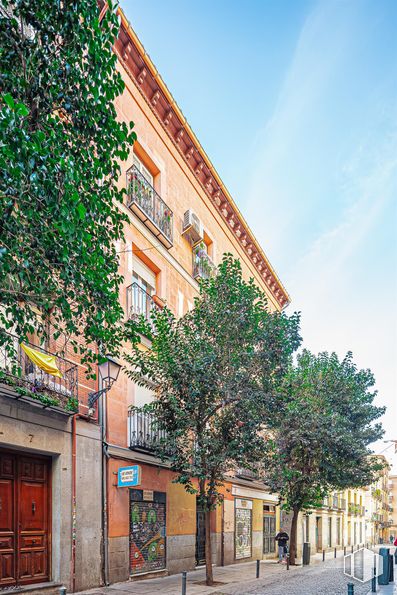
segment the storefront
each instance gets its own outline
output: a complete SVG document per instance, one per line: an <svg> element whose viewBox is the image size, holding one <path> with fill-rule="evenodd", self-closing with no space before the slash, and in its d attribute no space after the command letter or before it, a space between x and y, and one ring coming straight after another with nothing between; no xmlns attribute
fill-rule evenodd
<svg viewBox="0 0 397 595"><path fill-rule="evenodd" d="M166 494L163 492L156 492L149 490L129 489L130 501L130 571L131 575L161 570L166 569Z"/></svg>
<svg viewBox="0 0 397 595"><path fill-rule="evenodd" d="M252 500L243 499L235 499L235 556L236 560L252 557Z"/></svg>

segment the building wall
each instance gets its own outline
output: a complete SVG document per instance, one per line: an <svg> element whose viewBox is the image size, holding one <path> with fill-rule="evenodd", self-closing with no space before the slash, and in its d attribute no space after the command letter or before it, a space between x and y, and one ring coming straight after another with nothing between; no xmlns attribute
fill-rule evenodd
<svg viewBox="0 0 397 595"><path fill-rule="evenodd" d="M29 404L16 401L8 397L0 396L0 449L12 449L19 453L51 456L52 512L52 534L51 579L66 586L69 591L71 587L71 556L72 522L71 515L72 499L71 488L72 456L71 419L48 410L42 410ZM76 590L82 590L101 584L101 485L100 474L101 446L98 426L82 421L77 421L77 455L76 532Z"/></svg>
<svg viewBox="0 0 397 595"><path fill-rule="evenodd" d="M389 504L391 508L390 515L390 519L392 523L390 530L390 535L396 539L397 535L397 475L392 475L392 473L389 477Z"/></svg>
<svg viewBox="0 0 397 595"><path fill-rule="evenodd" d="M209 254L215 265L219 264L224 253L230 253L239 258L245 278L253 277L268 297L269 308L273 311L282 309L279 292L284 291L277 282L273 285L264 279L257 266L237 235L234 228L217 207L188 161L155 112L155 104L144 94L141 78L137 79L128 67L128 52L121 51L120 41L115 45L119 58L118 67L126 86L124 92L115 102L118 117L125 122L134 121L138 140L126 162L122 164L123 174L119 181L121 187L125 187L127 170L134 164L134 154L153 177L153 187L173 213L173 246L167 248L125 203L121 208L129 220L125 227L125 244L117 247L120 254L120 272L125 278L119 297L127 315L127 288L131 285L135 269L145 270L152 281L154 292L177 316L181 316L192 306L199 287L193 276L193 246L183 234L183 218L186 211L191 208L202 223ZM107 410L107 440L110 446L107 478L108 492L109 580L113 582L127 579L131 574L129 489L116 487L115 475L120 467L138 464L141 470L141 481L137 489L165 494L166 502L166 572L173 573L193 569L196 564L196 496L186 493L183 487L172 483L173 474L149 454L129 450L128 413L131 406L141 404L141 398L150 399L150 394L142 397L142 391L121 373L105 403ZM268 501L272 507L275 501L262 486L255 485L254 491L242 485L239 493L237 478L236 494L225 489L225 502L212 515L211 525L214 563L233 563L236 559L236 501L244 500L252 509L252 521L249 535L238 535L242 542L250 541L249 559L263 558L263 522L264 502ZM122 15L122 35L132 35L129 43L138 45L141 62L148 59ZM150 343L142 338L143 348L150 348ZM251 234L246 226L241 232ZM198 145L195 155L202 150ZM168 94L164 86L161 93Z"/></svg>

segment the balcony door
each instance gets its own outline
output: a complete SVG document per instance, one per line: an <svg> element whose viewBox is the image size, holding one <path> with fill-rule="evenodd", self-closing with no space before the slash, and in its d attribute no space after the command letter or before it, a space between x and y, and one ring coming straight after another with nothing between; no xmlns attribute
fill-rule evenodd
<svg viewBox="0 0 397 595"><path fill-rule="evenodd" d="M50 570L49 562L50 526L50 487L49 478L50 474L49 459L0 451L0 588L9 587L16 587L28 584L48 581Z"/></svg>
<svg viewBox="0 0 397 595"><path fill-rule="evenodd" d="M153 187L153 182L154 182L152 174L149 171L135 154L133 156L133 164L139 172L139 173L143 175L143 176L149 184Z"/></svg>
<svg viewBox="0 0 397 595"><path fill-rule="evenodd" d="M156 282L156 274L138 258L134 257L132 263L132 302L133 314L138 315L143 315L147 319L153 306L152 296L155 292Z"/></svg>

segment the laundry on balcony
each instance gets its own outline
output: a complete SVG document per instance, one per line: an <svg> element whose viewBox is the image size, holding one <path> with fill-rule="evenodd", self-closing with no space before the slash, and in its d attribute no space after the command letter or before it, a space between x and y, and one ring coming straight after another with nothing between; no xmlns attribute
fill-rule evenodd
<svg viewBox="0 0 397 595"><path fill-rule="evenodd" d="M61 372L58 368L56 364L56 356L46 354L27 346L21 342L21 347L25 353L32 362L46 373L56 377L63 378L63 376Z"/></svg>

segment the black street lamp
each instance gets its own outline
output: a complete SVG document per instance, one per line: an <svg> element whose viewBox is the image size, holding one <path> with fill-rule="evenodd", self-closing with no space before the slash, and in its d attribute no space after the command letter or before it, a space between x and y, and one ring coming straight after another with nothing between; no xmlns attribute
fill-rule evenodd
<svg viewBox="0 0 397 595"><path fill-rule="evenodd" d="M101 395L107 393L117 379L121 368L121 364L115 359L111 356L107 355L105 360L98 365L98 369L101 379L103 388L98 391L94 392L90 392L88 396L88 405L89 409L92 409L94 405Z"/></svg>

